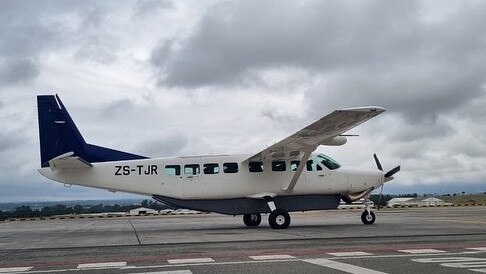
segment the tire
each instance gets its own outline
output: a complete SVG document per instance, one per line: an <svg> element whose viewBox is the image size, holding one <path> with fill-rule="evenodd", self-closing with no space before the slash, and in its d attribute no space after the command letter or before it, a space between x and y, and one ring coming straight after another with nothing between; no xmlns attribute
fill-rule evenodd
<svg viewBox="0 0 486 274"><path fill-rule="evenodd" d="M243 217L243 221L246 226L250 227L254 227L258 226L261 222L261 215L258 213L254 214L245 214Z"/></svg>
<svg viewBox="0 0 486 274"><path fill-rule="evenodd" d="M284 229L288 228L289 225L291 220L290 216L287 211L286 211L282 209L277 209L273 211L272 211L269 216L269 225L274 229Z"/></svg>
<svg viewBox="0 0 486 274"><path fill-rule="evenodd" d="M376 217L374 213L371 211L370 210L368 215L368 211L365 210L362 214L361 217L362 222L367 225L371 225L372 224L376 221Z"/></svg>

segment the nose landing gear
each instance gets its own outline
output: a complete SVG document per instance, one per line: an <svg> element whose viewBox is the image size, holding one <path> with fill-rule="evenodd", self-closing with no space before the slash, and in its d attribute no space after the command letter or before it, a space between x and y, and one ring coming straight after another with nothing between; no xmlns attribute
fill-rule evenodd
<svg viewBox="0 0 486 274"><path fill-rule="evenodd" d="M376 217L374 213L371 209L371 203L369 199L365 199L365 211L362 213L361 218L362 222L367 225L371 225L372 224L376 221Z"/></svg>
<svg viewBox="0 0 486 274"><path fill-rule="evenodd" d="M362 213L361 218L362 222L367 225L370 225L374 223L376 219L376 218L375 214L371 211L368 211L366 210Z"/></svg>

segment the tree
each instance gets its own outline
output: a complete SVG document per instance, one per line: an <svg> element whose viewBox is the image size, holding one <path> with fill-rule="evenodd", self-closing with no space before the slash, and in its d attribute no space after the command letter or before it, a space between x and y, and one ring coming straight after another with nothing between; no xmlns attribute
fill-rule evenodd
<svg viewBox="0 0 486 274"><path fill-rule="evenodd" d="M30 217L34 214L33 213L32 209L28 206L23 205L21 206L16 208L14 213L16 217L25 218Z"/></svg>
<svg viewBox="0 0 486 274"><path fill-rule="evenodd" d="M40 214L41 212L41 216L46 216L44 217L52 216L53 214L52 208L50 206L46 206L42 208Z"/></svg>
<svg viewBox="0 0 486 274"><path fill-rule="evenodd" d="M75 205L73 209L74 213L77 214L82 214L84 211L84 207L81 205Z"/></svg>

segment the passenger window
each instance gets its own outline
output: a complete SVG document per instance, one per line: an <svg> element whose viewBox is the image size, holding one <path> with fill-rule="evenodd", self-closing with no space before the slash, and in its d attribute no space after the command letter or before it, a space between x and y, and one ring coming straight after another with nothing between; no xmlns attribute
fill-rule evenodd
<svg viewBox="0 0 486 274"><path fill-rule="evenodd" d="M290 163L290 167L291 171L296 171L300 163L300 161L291 161Z"/></svg>
<svg viewBox="0 0 486 274"><path fill-rule="evenodd" d="M263 163L261 162L249 162L249 172L262 172L263 170Z"/></svg>
<svg viewBox="0 0 486 274"><path fill-rule="evenodd" d="M310 171L317 171L322 170L322 167L317 164L317 163L312 160L308 160L310 161L307 161L307 170Z"/></svg>
<svg viewBox="0 0 486 274"><path fill-rule="evenodd" d="M178 165L166 165L164 170L164 174L166 175L173 176L179 176L181 173L181 167Z"/></svg>
<svg viewBox="0 0 486 274"><path fill-rule="evenodd" d="M219 167L220 166L216 163L208 163L203 165L203 170L204 174L218 174L220 170Z"/></svg>
<svg viewBox="0 0 486 274"><path fill-rule="evenodd" d="M286 162L284 161L273 161L272 164L272 171L285 171L286 169Z"/></svg>
<svg viewBox="0 0 486 274"><path fill-rule="evenodd" d="M238 171L238 164L236 163L224 163L223 166L223 172L226 173L237 173Z"/></svg>
<svg viewBox="0 0 486 274"><path fill-rule="evenodd" d="M199 164L189 164L184 166L184 174L188 176L193 175L198 175L200 172L200 168Z"/></svg>

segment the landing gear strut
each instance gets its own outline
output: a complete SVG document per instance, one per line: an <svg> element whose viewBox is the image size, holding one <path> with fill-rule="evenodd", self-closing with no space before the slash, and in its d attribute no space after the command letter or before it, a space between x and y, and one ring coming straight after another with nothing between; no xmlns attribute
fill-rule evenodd
<svg viewBox="0 0 486 274"><path fill-rule="evenodd" d="M269 225L274 229L285 229L289 226L291 219L289 214L286 210L282 209L277 209L275 204L272 198L268 197L267 198L267 203L271 211L271 212L269 216Z"/></svg>
<svg viewBox="0 0 486 274"><path fill-rule="evenodd" d="M243 221L246 226L250 227L254 227L258 226L261 222L261 215L258 213L254 214L245 214L243 217Z"/></svg>
<svg viewBox="0 0 486 274"><path fill-rule="evenodd" d="M361 218L362 222L367 225L369 225L373 224L376 220L376 216L375 215L371 209L371 203L369 199L365 199L365 206L366 204L365 211L362 213Z"/></svg>

